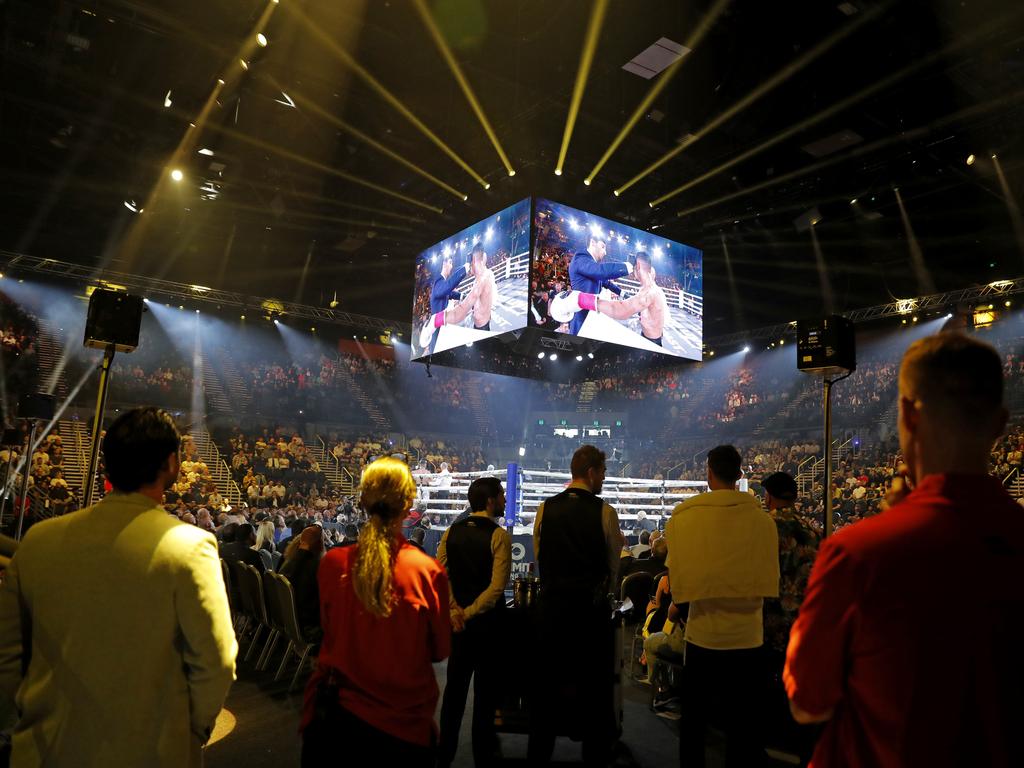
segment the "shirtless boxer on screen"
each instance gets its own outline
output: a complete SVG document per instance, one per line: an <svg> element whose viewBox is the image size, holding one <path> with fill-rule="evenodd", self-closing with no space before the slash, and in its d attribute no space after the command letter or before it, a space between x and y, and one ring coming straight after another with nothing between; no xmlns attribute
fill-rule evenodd
<svg viewBox="0 0 1024 768"><path fill-rule="evenodd" d="M489 331L491 315L496 293L496 281L492 270L486 264L487 256L482 244L477 243L472 249L470 262L465 266L474 276L474 287L465 298L453 307L436 311L423 327L420 334L421 345L425 348L442 326L462 323L472 310L475 330Z"/></svg>
<svg viewBox="0 0 1024 768"><path fill-rule="evenodd" d="M566 323L578 310L594 310L621 322L639 312L642 336L661 347L665 322L668 312L667 300L662 289L655 282L656 272L647 253L639 250L634 257L636 264L634 272L640 283L640 289L635 295L625 300L604 299L595 294L576 291L563 292L552 300L550 311L552 318Z"/></svg>

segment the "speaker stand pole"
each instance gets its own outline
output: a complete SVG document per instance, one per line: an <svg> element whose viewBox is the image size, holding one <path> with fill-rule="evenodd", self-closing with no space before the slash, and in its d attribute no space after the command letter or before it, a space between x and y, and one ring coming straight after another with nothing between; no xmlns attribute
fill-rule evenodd
<svg viewBox="0 0 1024 768"><path fill-rule="evenodd" d="M824 534L826 538L832 535L833 529L833 509L832 476L832 461L831 440L832 426L831 421L832 413L831 392L833 381L824 376L824 435L825 467L823 489L824 505Z"/></svg>
<svg viewBox="0 0 1024 768"><path fill-rule="evenodd" d="M5 514L8 495L11 490L11 472L14 461L13 455L14 451L14 446L6 445L8 452L8 460L5 467L4 478L2 489L2 493L0 493L0 528L3 527L4 514Z"/></svg>
<svg viewBox="0 0 1024 768"><path fill-rule="evenodd" d="M24 458L24 474L22 480L22 488L20 496L20 504L16 503L15 512L17 519L17 525L15 535L15 540L20 541L22 536L24 519L27 512L26 506L27 502L29 480L31 475L32 465L32 452L35 445L35 438L37 426L37 422L34 418L31 422L31 428L28 442Z"/></svg>
<svg viewBox="0 0 1024 768"><path fill-rule="evenodd" d="M99 452L99 442L109 385L110 368L115 352L115 346L110 344L105 351L101 369L100 381L93 426L91 436L91 453L82 505L88 507L92 502L92 496L96 480Z"/></svg>

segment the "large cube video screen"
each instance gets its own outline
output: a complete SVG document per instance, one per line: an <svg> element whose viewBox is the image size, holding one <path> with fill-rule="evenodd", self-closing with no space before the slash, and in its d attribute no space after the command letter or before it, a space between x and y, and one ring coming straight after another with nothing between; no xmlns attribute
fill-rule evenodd
<svg viewBox="0 0 1024 768"><path fill-rule="evenodd" d="M525 199L424 250L417 258L414 285L412 360L522 328L527 325L530 233L530 199Z"/></svg>
<svg viewBox="0 0 1024 768"><path fill-rule="evenodd" d="M703 294L702 287L702 250L551 201L538 199L535 204L530 306L530 324L561 333L694 360L702 359Z"/></svg>

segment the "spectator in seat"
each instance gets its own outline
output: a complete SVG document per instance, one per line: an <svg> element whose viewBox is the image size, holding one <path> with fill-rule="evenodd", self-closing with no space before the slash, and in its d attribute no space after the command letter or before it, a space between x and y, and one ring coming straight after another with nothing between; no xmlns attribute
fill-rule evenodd
<svg viewBox="0 0 1024 768"><path fill-rule="evenodd" d="M638 559L646 555L650 552L650 531L641 528L638 538L638 543L632 546L629 550L634 559Z"/></svg>
<svg viewBox="0 0 1024 768"><path fill-rule="evenodd" d="M234 563L242 562L255 568L262 574L267 569L264 561L257 552L255 548L256 542L256 533L252 524L248 523L237 524L234 535L234 540L224 544L221 548L221 556L230 566Z"/></svg>
<svg viewBox="0 0 1024 768"><path fill-rule="evenodd" d="M291 558L283 564L280 571L292 584L296 606L296 614L304 637L311 642L319 642L322 636L322 630L320 624L320 604L317 572L325 549L324 530L318 526L313 525L304 529L299 536L298 544Z"/></svg>
<svg viewBox="0 0 1024 768"><path fill-rule="evenodd" d="M18 766L55 765L94 768L116 766L176 767L202 764L201 746L207 741L234 676L237 648L214 538L159 508L163 493L178 475L181 438L170 414L156 408L139 408L123 412L111 425L103 442L106 474L114 489L100 503L77 512L38 523L29 530L8 566L0 593L0 695L18 698L19 719L13 731L11 763Z"/></svg>
<svg viewBox="0 0 1024 768"><path fill-rule="evenodd" d="M1024 516L997 478L987 475L990 449L1007 424L1001 358L991 346L962 334L944 333L913 342L904 355L898 379L898 432L908 477L893 486L887 511L839 531L821 544L789 642L784 676L792 713L799 723L826 723L812 758L815 766L1024 766L1024 745L1018 731L1024 715L1024 656L1019 652L1024 623ZM949 643L942 642L936 623L949 614L954 605L958 629Z"/></svg>
<svg viewBox="0 0 1024 768"><path fill-rule="evenodd" d="M351 765L400 765L406 768L428 768L433 765L437 729L433 720L439 694L432 664L447 658L450 648L449 589L444 567L403 540L401 523L416 498L416 486L405 463L385 457L370 464L362 474L360 504L368 516L355 546L332 548L322 560L318 575L324 636L316 669L307 686L301 726L303 737L302 766L337 766L339 745Z"/></svg>

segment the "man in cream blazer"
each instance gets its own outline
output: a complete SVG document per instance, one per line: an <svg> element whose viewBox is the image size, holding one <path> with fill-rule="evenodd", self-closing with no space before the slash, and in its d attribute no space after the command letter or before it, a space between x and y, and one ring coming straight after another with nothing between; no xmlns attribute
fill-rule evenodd
<svg viewBox="0 0 1024 768"><path fill-rule="evenodd" d="M169 414L150 407L131 410L112 423L103 443L107 475L115 490L95 506L32 526L8 567L0 594L0 696L15 697L19 718L13 734L12 766L161 767L201 765L201 753L232 682L237 649L214 536L179 520L159 508L162 492L178 478L180 436Z"/></svg>

